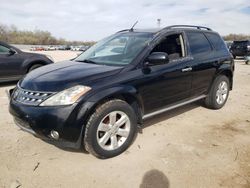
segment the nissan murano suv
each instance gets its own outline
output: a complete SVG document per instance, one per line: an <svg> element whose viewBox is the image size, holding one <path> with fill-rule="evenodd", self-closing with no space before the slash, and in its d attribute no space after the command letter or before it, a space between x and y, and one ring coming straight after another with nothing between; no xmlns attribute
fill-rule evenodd
<svg viewBox="0 0 250 188"><path fill-rule="evenodd" d="M198 100L203 100L208 108L215 109L220 109L226 102L233 83L234 62L223 40L219 34L206 27L182 25L177 25L155 30L144 30L130 29L121 31L100 41L75 59L54 64L34 70L19 81L16 87L10 91L10 100L9 111L13 115L15 123L22 129L46 141L60 146L78 148L83 147L89 152L99 158L109 158L120 154L130 146L136 136L138 127L142 126L144 119Z"/></svg>

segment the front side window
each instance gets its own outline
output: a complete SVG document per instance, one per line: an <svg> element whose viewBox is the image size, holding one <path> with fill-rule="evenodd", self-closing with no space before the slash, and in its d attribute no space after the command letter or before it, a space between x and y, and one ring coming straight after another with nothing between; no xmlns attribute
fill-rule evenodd
<svg viewBox="0 0 250 188"><path fill-rule="evenodd" d="M4 46L0 45L0 54L5 54L9 53L9 49Z"/></svg>
<svg viewBox="0 0 250 188"><path fill-rule="evenodd" d="M187 37L189 42L190 50L193 55L206 52L210 52L212 50L211 47L210 43L209 42L203 33L197 32L187 32Z"/></svg>
<svg viewBox="0 0 250 188"><path fill-rule="evenodd" d="M170 61L173 60L175 60L186 56L185 49L184 41L183 38L182 34L172 34L174 35L169 35L164 38L159 44L155 46L151 53L154 52L163 52L167 53Z"/></svg>
<svg viewBox="0 0 250 188"><path fill-rule="evenodd" d="M99 42L82 54L75 59L75 61L99 64L110 65L117 65L124 66L131 63L134 59L146 46L151 40L153 36L151 33L143 33L129 32L127 33L120 33L116 34L104 39Z"/></svg>

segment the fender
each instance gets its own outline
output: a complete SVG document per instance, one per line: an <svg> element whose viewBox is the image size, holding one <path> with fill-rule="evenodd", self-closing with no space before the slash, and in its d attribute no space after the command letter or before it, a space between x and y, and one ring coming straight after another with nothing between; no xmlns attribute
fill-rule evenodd
<svg viewBox="0 0 250 188"><path fill-rule="evenodd" d="M124 98L126 102L130 103L131 104L132 102L136 102L138 106L143 113L144 109L141 97L138 92L137 89L132 86L128 85L120 85L118 86L114 86L116 87L98 89L96 92L85 97L83 96L78 103L79 105L84 106L88 105L88 109L92 109L96 107L99 104L106 99L120 97Z"/></svg>
<svg viewBox="0 0 250 188"><path fill-rule="evenodd" d="M115 87L98 89L96 92L85 97L83 96L78 103L81 107L78 114L78 119L81 118L87 119L86 117L90 116L97 105L106 100L106 99L117 98L121 97L125 99L130 104L134 102L137 104L140 109L142 114L139 115L142 116L143 112L143 105L142 100L137 90L133 86L125 85L120 85Z"/></svg>
<svg viewBox="0 0 250 188"><path fill-rule="evenodd" d="M53 62L46 57L46 56L41 55L39 56L36 55L32 56L24 60L24 63L23 61L22 66L23 70L26 70L26 73L30 67L35 64L40 64L45 65L53 63Z"/></svg>

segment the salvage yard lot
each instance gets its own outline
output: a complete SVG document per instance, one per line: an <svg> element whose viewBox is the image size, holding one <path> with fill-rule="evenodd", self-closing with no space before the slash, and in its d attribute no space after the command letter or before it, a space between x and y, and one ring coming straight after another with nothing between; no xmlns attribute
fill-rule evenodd
<svg viewBox="0 0 250 188"><path fill-rule="evenodd" d="M63 150L48 144L20 130L14 124L11 116L8 112L8 99L4 90L14 87L14 84L0 84L0 187L77 187L100 187L104 188L117 187L146 187L152 185L156 187L224 187L250 187L250 66L244 64L243 60L237 60L234 81L234 87L224 108L214 111L200 106L200 102L188 105L157 116L145 121L143 130L129 149L117 157L105 160L101 160L83 152ZM45 53L51 55L57 61L73 58L78 53L67 51L50 51Z"/></svg>

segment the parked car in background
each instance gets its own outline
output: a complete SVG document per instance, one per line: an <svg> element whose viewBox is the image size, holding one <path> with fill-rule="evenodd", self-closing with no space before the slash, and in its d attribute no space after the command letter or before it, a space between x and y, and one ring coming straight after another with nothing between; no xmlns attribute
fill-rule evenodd
<svg viewBox="0 0 250 188"><path fill-rule="evenodd" d="M72 46L71 49L73 51L79 51L81 47L82 46Z"/></svg>
<svg viewBox="0 0 250 188"><path fill-rule="evenodd" d="M38 46L34 46L30 48L30 51L44 51L46 49L44 47Z"/></svg>
<svg viewBox="0 0 250 188"><path fill-rule="evenodd" d="M7 44L3 42L0 42L0 82L14 81L18 80L24 76L24 75L33 70L39 67L53 63L53 61L51 57L45 55L34 53L30 53L24 52L17 48L13 46Z"/></svg>
<svg viewBox="0 0 250 188"><path fill-rule="evenodd" d="M85 52L89 47L90 46L83 46L79 48L79 51Z"/></svg>
<svg viewBox="0 0 250 188"><path fill-rule="evenodd" d="M231 46L230 51L235 59L237 55L238 56L250 56L250 40L243 40L241 41L234 41L232 45Z"/></svg>
<svg viewBox="0 0 250 188"><path fill-rule="evenodd" d="M63 46L59 46L59 50L70 50L72 48L68 45L61 45Z"/></svg>
<svg viewBox="0 0 250 188"><path fill-rule="evenodd" d="M223 40L219 34L206 27L177 25L179 26L171 26L161 29L140 30L132 29L124 30L102 40L73 60L58 63L33 71L20 81L15 89L10 90L11 99L9 109L17 125L22 129L52 143L62 146L79 148L83 145L87 151L99 158L109 158L120 154L130 146L136 136L138 125L142 126L143 120L153 116L198 100L203 100L208 108L219 109L225 105L233 85L234 61Z"/></svg>
<svg viewBox="0 0 250 188"><path fill-rule="evenodd" d="M48 46L46 49L46 50L51 51L56 50L56 47L54 46Z"/></svg>

